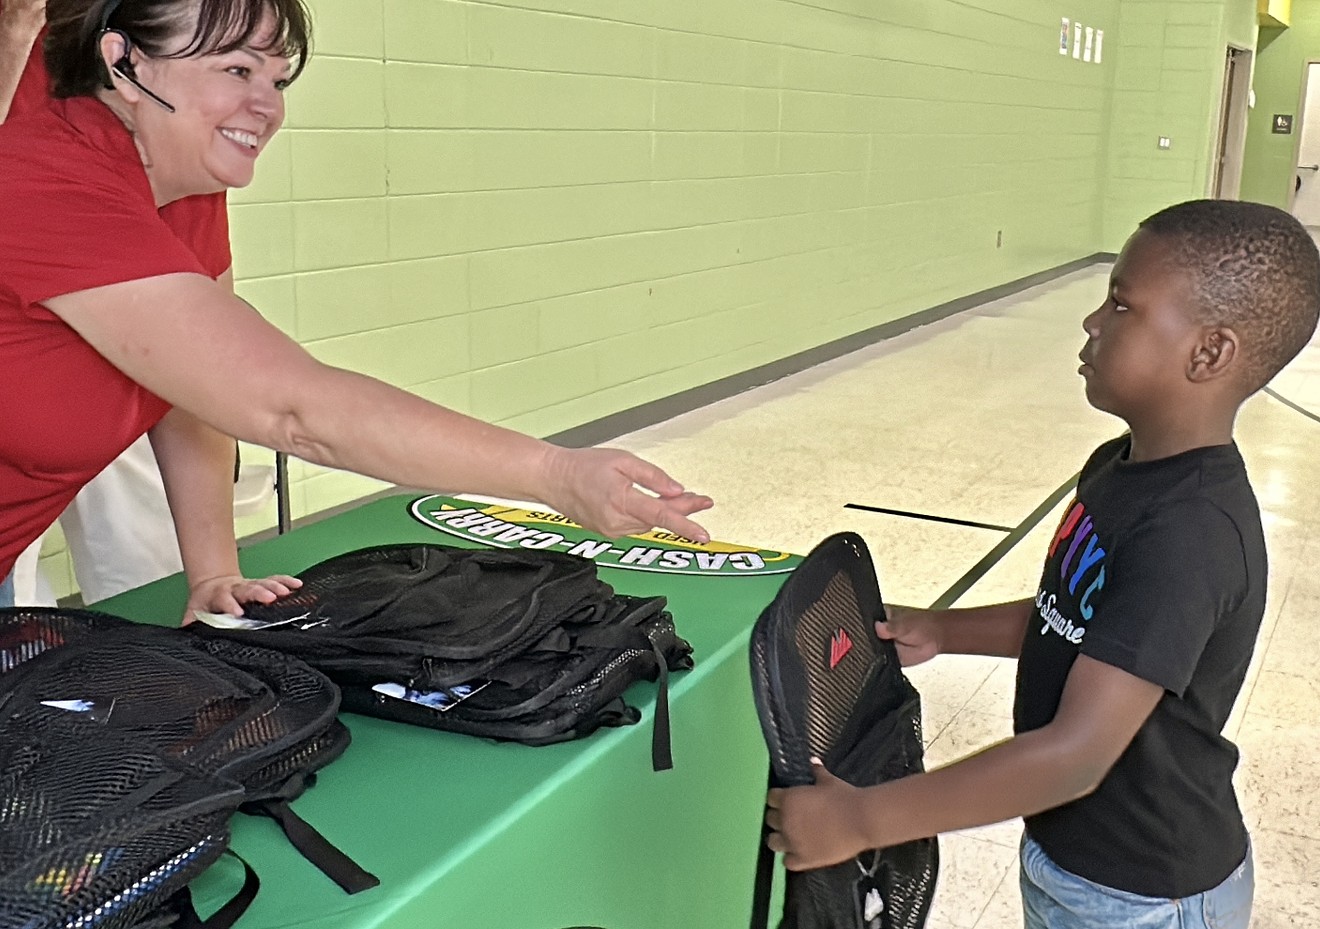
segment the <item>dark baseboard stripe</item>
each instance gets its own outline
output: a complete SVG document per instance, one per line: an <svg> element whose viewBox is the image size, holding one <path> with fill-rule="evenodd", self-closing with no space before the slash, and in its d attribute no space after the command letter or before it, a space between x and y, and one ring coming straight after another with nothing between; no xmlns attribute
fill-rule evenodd
<svg viewBox="0 0 1320 929"><path fill-rule="evenodd" d="M568 447L584 447L597 445L794 374L917 328L1056 279L1095 264L1111 262L1116 258L1112 253L1096 253L1091 255L906 316L795 354L779 360L582 424L547 437L548 441Z"/></svg>
<svg viewBox="0 0 1320 929"><path fill-rule="evenodd" d="M1116 254L1108 252L1097 253L959 298L799 353L777 361L580 425L546 437L548 441L567 447L585 447L600 444L793 374L919 327L1042 284L1093 265L1114 262ZM413 492L411 488L394 487L293 520L292 528L311 524L368 503L402 493ZM279 533L273 528L244 537L239 544L248 545L275 537ZM429 491L415 490L420 495Z"/></svg>

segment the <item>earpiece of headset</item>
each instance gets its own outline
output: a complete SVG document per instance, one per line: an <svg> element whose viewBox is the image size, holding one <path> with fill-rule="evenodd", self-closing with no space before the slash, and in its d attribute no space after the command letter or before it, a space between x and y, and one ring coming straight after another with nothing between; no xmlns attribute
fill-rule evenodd
<svg viewBox="0 0 1320 929"><path fill-rule="evenodd" d="M101 32L101 37L110 34L119 36L124 44L124 53L110 68L111 75L116 76L131 84L141 92L170 113L177 111L174 106L142 84L136 75L134 66L131 61L131 56L133 47L130 38L120 29L106 29ZM112 89L114 84L109 84Z"/></svg>
<svg viewBox="0 0 1320 929"><path fill-rule="evenodd" d="M123 43L123 53L109 68L104 85L108 89L114 89L113 77L117 77L131 84L156 103L172 114L176 111L174 106L143 85L137 77L131 59L133 48L132 40L122 29L109 27L109 20L123 0L109 0L102 15L98 39L98 49L103 38L107 35L117 35Z"/></svg>

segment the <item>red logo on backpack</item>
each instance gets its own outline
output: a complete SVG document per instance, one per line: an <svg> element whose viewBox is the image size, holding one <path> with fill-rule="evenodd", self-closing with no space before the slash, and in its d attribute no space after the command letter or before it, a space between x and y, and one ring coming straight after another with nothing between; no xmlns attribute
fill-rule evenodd
<svg viewBox="0 0 1320 929"><path fill-rule="evenodd" d="M841 626L831 638L830 651L829 669L833 670L849 652L853 646L853 642Z"/></svg>

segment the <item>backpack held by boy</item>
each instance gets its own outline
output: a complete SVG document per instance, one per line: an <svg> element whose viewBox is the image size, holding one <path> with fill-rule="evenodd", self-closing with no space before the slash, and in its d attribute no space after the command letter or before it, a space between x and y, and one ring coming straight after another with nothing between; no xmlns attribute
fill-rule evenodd
<svg viewBox="0 0 1320 929"><path fill-rule="evenodd" d="M772 788L813 784L813 758L821 758L829 769L855 786L869 786L923 770L920 697L901 671L893 643L878 640L873 627L885 614L871 557L861 537L845 532L824 540L801 563L758 619L750 639L753 692L770 755ZM781 929L919 929L924 925L933 897L938 867L938 847L932 838L863 853L836 866L788 874ZM772 856L762 841L752 922L753 929L764 929L767 923Z"/></svg>

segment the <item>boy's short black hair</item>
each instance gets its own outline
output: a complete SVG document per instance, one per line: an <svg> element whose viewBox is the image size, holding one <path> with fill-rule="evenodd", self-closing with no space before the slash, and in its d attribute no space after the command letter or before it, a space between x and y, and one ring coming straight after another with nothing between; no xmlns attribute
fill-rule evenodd
<svg viewBox="0 0 1320 929"><path fill-rule="evenodd" d="M1195 200L1168 207L1143 221L1139 228L1160 237L1174 248L1179 267L1189 275L1204 321L1230 327L1238 334L1245 357L1244 386L1249 394L1261 388L1308 344L1320 317L1320 250L1305 228L1286 211L1259 203L1219 200Z"/></svg>

